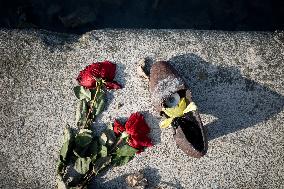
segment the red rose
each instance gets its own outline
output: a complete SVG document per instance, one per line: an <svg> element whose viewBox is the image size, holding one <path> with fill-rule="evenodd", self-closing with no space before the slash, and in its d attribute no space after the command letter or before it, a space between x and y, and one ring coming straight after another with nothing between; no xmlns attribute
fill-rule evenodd
<svg viewBox="0 0 284 189"><path fill-rule="evenodd" d="M77 78L78 83L82 86L86 87L87 88L94 88L96 85L96 79L94 75L92 74L93 66L95 64L93 64L88 66L82 71L80 71L80 73L78 77Z"/></svg>
<svg viewBox="0 0 284 189"><path fill-rule="evenodd" d="M127 121L125 125L126 131L128 134L133 135L146 135L150 133L150 129L145 120L142 114L141 114L137 112L132 114L131 115Z"/></svg>
<svg viewBox="0 0 284 189"><path fill-rule="evenodd" d="M113 81L115 76L116 68L116 64L114 64L109 61L103 61L105 62L101 62L93 63L85 68L84 70L80 71L79 75L77 78L77 80L80 85L85 87L91 89L96 87L96 79L99 78L103 79L105 81L104 83L107 89L119 89L122 87L115 81Z"/></svg>
<svg viewBox="0 0 284 189"><path fill-rule="evenodd" d="M149 147L153 146L153 145L150 138L146 135L133 135L129 138L128 143L130 146L139 150L137 153L139 153L143 151L145 147Z"/></svg>
<svg viewBox="0 0 284 189"><path fill-rule="evenodd" d="M106 82L105 85L107 89L121 89L121 85L119 84L115 81L110 81L112 82Z"/></svg>
<svg viewBox="0 0 284 189"><path fill-rule="evenodd" d="M150 129L145 120L142 114L138 113L136 113L131 114L125 125L125 127L120 123L116 120L115 120L114 124L114 128L113 128L116 135L118 135L126 131L129 137L128 139L128 143L130 146L139 150L137 153L140 153L145 147L149 147L153 145L150 138L148 136L149 132L150 134Z"/></svg>
<svg viewBox="0 0 284 189"><path fill-rule="evenodd" d="M121 134L121 133L125 131L125 127L119 122L116 120L114 122L113 130L114 132L117 136Z"/></svg>

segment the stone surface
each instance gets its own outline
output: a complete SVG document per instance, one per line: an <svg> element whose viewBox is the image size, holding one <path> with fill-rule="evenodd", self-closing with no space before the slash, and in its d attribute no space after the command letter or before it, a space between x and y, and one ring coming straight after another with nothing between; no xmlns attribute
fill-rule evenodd
<svg viewBox="0 0 284 189"><path fill-rule="evenodd" d="M38 31L0 30L0 169L0 188L54 188L56 161L63 137L63 130L66 124L74 125L75 104L76 100L72 89L76 84L75 79L79 71L91 62L107 59L117 63L118 67L116 80L123 84L124 89L108 93L108 108L99 119L98 126L111 122L118 117L128 117L132 112L142 111L152 129L151 133L155 146L138 155L128 165L110 170L93 181L93 186L100 188L125 188L125 176L142 169L151 187L159 186L163 188L284 188L284 110L284 70L283 66L284 52L283 33L239 32L166 30L104 30L94 31L81 36L60 34ZM160 119L151 106L151 95L148 90L148 82L137 75L137 62L146 56L150 61L167 60L185 77L192 90L194 100L200 108L202 119L209 130L209 152L203 159L194 159L186 156L175 146L170 129L161 130L158 126Z"/></svg>

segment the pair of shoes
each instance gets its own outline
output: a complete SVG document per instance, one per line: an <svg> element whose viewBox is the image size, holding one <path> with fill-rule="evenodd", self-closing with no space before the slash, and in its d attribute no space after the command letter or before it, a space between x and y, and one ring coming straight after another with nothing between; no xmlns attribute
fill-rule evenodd
<svg viewBox="0 0 284 189"><path fill-rule="evenodd" d="M152 101L155 108L159 113L167 118L166 122L172 126L174 132L173 135L177 145L183 152L192 157L199 158L205 155L208 147L207 130L203 125L201 121L200 116L195 104L192 100L192 96L188 86L186 84L182 78L178 75L176 70L168 63L164 61L159 61L154 64L151 68L150 73L150 91L152 94ZM183 108L177 109L180 104L182 104Z"/></svg>

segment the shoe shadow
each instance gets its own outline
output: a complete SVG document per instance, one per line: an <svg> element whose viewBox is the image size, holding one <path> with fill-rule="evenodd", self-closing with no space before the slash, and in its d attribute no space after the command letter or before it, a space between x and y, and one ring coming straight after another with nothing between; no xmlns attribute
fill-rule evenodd
<svg viewBox="0 0 284 189"><path fill-rule="evenodd" d="M283 110L284 104L284 97L276 92L267 87L252 80L248 79L241 75L240 71L234 67L222 67L213 65L205 61L195 54L183 54L185 55L176 56L170 59L169 61L184 78L191 90L193 95L193 100L197 103L201 113L212 115L218 119L207 125L209 138L210 140L256 125L256 124L269 119Z"/></svg>

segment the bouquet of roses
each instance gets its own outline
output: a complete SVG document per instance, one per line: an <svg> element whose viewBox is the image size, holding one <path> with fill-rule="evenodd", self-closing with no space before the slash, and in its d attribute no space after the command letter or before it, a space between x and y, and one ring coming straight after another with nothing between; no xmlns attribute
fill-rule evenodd
<svg viewBox="0 0 284 189"><path fill-rule="evenodd" d="M143 115L137 112L132 114L124 125L115 119L113 126L112 124L102 132L97 132L94 128L96 117L101 114L105 107L106 95L106 89L120 89L121 85L114 81L116 69L116 65L108 61L91 64L81 71L77 79L80 86L75 86L74 91L76 96L79 100L76 112L76 117L77 129L73 129L68 126L64 132L64 140L60 152L57 169L58 177L58 188L85 188L93 177L112 166L120 166L125 164L131 160L135 155L135 153L140 153L146 147L152 146L151 140L148 136L150 129L144 119Z"/></svg>

